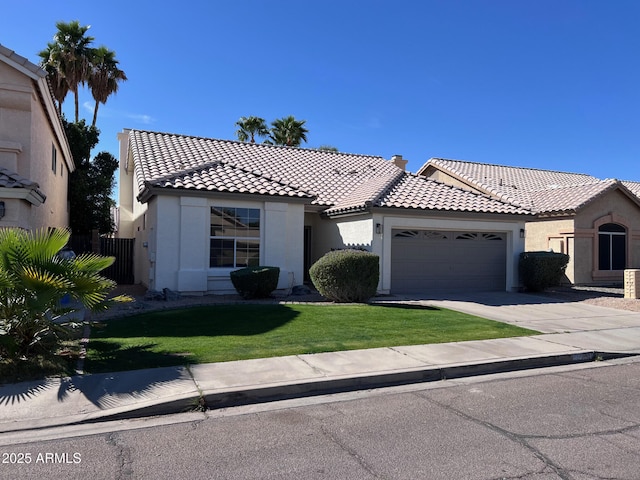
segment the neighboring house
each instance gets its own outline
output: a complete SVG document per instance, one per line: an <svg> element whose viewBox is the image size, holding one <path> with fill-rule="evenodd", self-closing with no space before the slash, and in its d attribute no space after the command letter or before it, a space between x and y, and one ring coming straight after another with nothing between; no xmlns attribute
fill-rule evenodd
<svg viewBox="0 0 640 480"><path fill-rule="evenodd" d="M56 110L44 70L0 44L0 227L20 227L26 229L69 227L68 190L69 175L75 168L61 120Z"/></svg>
<svg viewBox="0 0 640 480"><path fill-rule="evenodd" d="M233 293L229 272L247 265L272 265L281 268L279 288L290 288L304 282L311 264L331 249L360 248L380 255L380 292L409 293L447 289L510 290L518 288L517 259L525 244L521 236L529 210L405 172L406 160L396 155L389 162L381 157L247 143L127 129L120 134L120 188L118 237L135 238L135 281L157 291L166 288L190 294Z"/></svg>
<svg viewBox="0 0 640 480"><path fill-rule="evenodd" d="M526 223L526 251L550 250L570 254L570 262L565 273L569 282L580 285L622 282L624 268L640 268L640 197L640 184L633 182L623 182L613 179L601 180L590 175L432 158L418 171L418 175L486 195L532 212L535 216Z"/></svg>

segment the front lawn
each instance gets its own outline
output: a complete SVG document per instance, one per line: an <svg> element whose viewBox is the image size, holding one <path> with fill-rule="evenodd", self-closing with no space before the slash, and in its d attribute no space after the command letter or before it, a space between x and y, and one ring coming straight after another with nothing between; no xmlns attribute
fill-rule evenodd
<svg viewBox="0 0 640 480"><path fill-rule="evenodd" d="M195 363L205 363L300 354L394 346L436 343L533 335L538 332L445 309L402 305L316 305L302 304L280 305L255 305L222 305L160 311L110 321L93 326L85 369L91 373L106 372Z"/></svg>

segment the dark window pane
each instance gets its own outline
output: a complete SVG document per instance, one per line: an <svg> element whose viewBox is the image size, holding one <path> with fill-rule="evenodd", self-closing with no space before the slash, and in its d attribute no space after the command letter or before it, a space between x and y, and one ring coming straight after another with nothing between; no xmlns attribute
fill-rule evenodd
<svg viewBox="0 0 640 480"><path fill-rule="evenodd" d="M230 240L210 239L210 268L234 267L234 240Z"/></svg>
<svg viewBox="0 0 640 480"><path fill-rule="evenodd" d="M610 252L611 254L610 245L610 236L605 234L598 235L599 239L599 270L611 270L610 257Z"/></svg>
<svg viewBox="0 0 640 480"><path fill-rule="evenodd" d="M613 235L611 240L612 246L612 270L624 270L626 266L626 235Z"/></svg>
<svg viewBox="0 0 640 480"><path fill-rule="evenodd" d="M599 232L608 232L625 233L626 231L625 227L621 225L617 224L609 223L603 225L598 228Z"/></svg>
<svg viewBox="0 0 640 480"><path fill-rule="evenodd" d="M249 209L245 208L237 208L236 211L236 217L239 223L243 226L244 226L248 223L249 213L248 215Z"/></svg>

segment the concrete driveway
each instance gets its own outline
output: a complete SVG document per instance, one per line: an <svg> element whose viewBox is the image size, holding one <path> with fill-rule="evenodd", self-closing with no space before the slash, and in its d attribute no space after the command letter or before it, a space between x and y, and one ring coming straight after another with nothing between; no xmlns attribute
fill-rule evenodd
<svg viewBox="0 0 640 480"><path fill-rule="evenodd" d="M429 296L408 295L396 296L391 301L400 301L427 305L454 310L523 327L541 332L546 341L552 341L581 348L613 352L640 352L640 312L601 307L577 301L570 301L547 296L524 293L494 292L473 292L471 293L446 293Z"/></svg>

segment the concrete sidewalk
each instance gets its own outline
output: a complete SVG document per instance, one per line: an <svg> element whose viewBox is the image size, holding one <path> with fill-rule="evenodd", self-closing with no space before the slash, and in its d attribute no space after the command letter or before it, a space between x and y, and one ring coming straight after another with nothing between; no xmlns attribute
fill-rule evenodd
<svg viewBox="0 0 640 480"><path fill-rule="evenodd" d="M610 358L620 354L640 354L640 313L592 306L582 303L560 302L547 298L511 293L491 293L426 299L414 297L389 297L380 301L422 304L452 309L533 329L544 333L536 336L439 344L370 349L261 359L80 376L0 386L0 433L13 432L79 423L171 413L202 408L214 408L302 396L455 378L492 373L592 361L598 358Z"/></svg>

